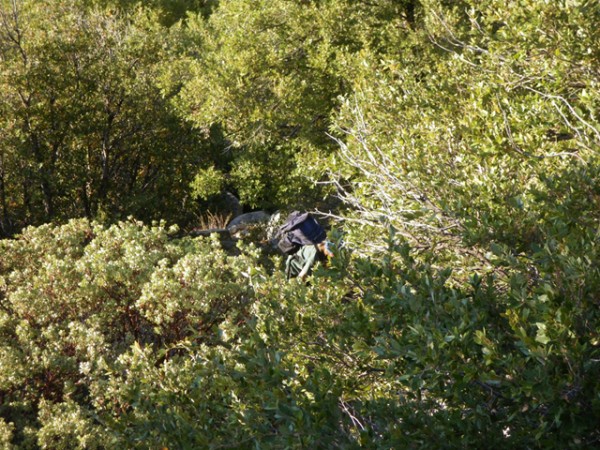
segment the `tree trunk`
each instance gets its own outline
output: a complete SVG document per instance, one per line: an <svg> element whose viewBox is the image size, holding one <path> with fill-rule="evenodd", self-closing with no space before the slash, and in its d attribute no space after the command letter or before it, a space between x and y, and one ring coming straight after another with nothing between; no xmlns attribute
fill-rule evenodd
<svg viewBox="0 0 600 450"><path fill-rule="evenodd" d="M8 211L6 199L5 181L4 172L4 159L3 156L0 160L0 206L1 210L0 215L0 237L6 237L10 235L10 226L8 216Z"/></svg>
<svg viewBox="0 0 600 450"><path fill-rule="evenodd" d="M81 187L81 200L83 204L83 208L85 216L89 219L93 218L92 217L91 207L90 200L88 193L88 189L87 182L85 179Z"/></svg>

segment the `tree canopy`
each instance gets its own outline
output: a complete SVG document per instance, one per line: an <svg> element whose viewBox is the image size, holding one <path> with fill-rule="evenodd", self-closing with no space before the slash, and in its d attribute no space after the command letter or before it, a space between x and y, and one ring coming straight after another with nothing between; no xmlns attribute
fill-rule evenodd
<svg viewBox="0 0 600 450"><path fill-rule="evenodd" d="M600 198L599 42L600 5L594 0L459 0L331 0L65 1L0 0L0 263L0 442L3 448L275 448L592 448L600 442L599 204ZM308 209L327 224L336 255L313 273L306 284L284 279L281 256L251 234L225 249L216 236L191 238L186 232L205 214L217 217L224 193L236 195L246 211Z"/></svg>

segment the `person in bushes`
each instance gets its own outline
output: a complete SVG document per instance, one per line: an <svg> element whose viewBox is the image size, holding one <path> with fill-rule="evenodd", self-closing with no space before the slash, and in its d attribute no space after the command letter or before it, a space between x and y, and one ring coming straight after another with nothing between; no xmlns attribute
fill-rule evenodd
<svg viewBox="0 0 600 450"><path fill-rule="evenodd" d="M304 245L295 253L287 257L285 268L287 279L296 278L303 281L311 274L314 267L318 262L326 263L327 259L333 255L329 247L330 243L324 240L314 245Z"/></svg>

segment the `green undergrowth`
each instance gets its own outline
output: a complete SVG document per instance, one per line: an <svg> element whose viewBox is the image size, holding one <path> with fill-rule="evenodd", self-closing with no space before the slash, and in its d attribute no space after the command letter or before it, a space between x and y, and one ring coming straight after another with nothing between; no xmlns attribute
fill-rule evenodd
<svg viewBox="0 0 600 450"><path fill-rule="evenodd" d="M129 220L109 227L78 219L65 225L28 228L17 239L1 241L0 284L0 414L4 448L450 448L489 445L520 448L575 447L589 445L597 440L599 347L595 262L541 248L533 257L537 273L531 274L531 264L497 251L492 272L472 275L462 283L452 278L452 268L435 268L399 237L390 235L387 250L378 257L360 258L339 243L329 267L320 267L307 284L285 280L277 257L265 266L259 248L241 242L239 255L229 256L213 238L172 238L177 230L163 225L147 226ZM570 301L574 290L579 290L577 302Z"/></svg>

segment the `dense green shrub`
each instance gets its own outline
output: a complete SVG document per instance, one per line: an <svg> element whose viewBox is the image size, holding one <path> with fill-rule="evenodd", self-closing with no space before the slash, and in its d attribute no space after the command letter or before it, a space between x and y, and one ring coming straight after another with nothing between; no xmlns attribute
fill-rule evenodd
<svg viewBox="0 0 600 450"><path fill-rule="evenodd" d="M35 441L37 421L42 425L37 438L41 446L74 445L69 436L77 439L80 448L88 448L87 440L100 433L93 406L97 401L91 388L110 380L116 364L140 346L150 349L156 358L166 361L177 355L190 338L196 345L221 343L244 318L245 305L253 298L245 282L256 262L256 256L227 256L215 241L173 240L170 234L176 232L162 226L146 227L134 222L123 222L108 228L79 219L61 227L46 226L26 229L18 239L1 242L2 259L0 270L1 331L2 335L0 389L3 400L2 417L17 427L16 440ZM62 437L56 434L66 426L69 431ZM99 446L107 445L97 436Z"/></svg>
<svg viewBox="0 0 600 450"><path fill-rule="evenodd" d="M0 241L0 444L5 448L484 448L592 448L600 443L600 375L598 211L599 198L598 45L595 38L600 8L594 1L352 1L192 2L187 16L183 2L156 0L145 6L108 1L63 2L45 10L42 3L22 2L16 18L1 0L0 83L6 87L0 135L0 233L54 218L66 221L27 229L13 239ZM188 189L204 199L232 187L247 205L265 207L313 202L323 194L322 187L335 188L344 206L328 214L340 227L329 234L336 243L335 257L304 284L284 277L281 260L249 243L224 252L216 238L182 238L176 227L127 220L110 225L66 218L82 214L113 218L132 211L142 219L186 215Z"/></svg>
<svg viewBox="0 0 600 450"><path fill-rule="evenodd" d="M245 247L239 256L227 256L213 240L172 239L164 226L146 227L131 221L107 228L85 221L74 221L64 226L27 229L18 240L2 241L1 290L1 413L8 441L26 448L142 448L168 446L179 448L228 447L295 448L396 447L441 448L491 444L524 448L590 446L597 438L599 353L596 303L597 257L588 251L588 260L574 257L565 249L541 248L529 261L498 246L490 260L494 270L473 275L466 284L457 284L450 268L436 268L422 259L422 254L392 233L386 251L377 258L360 258L339 247L330 267L318 269L308 285L286 281L282 271L267 272L259 262L259 252Z"/></svg>

